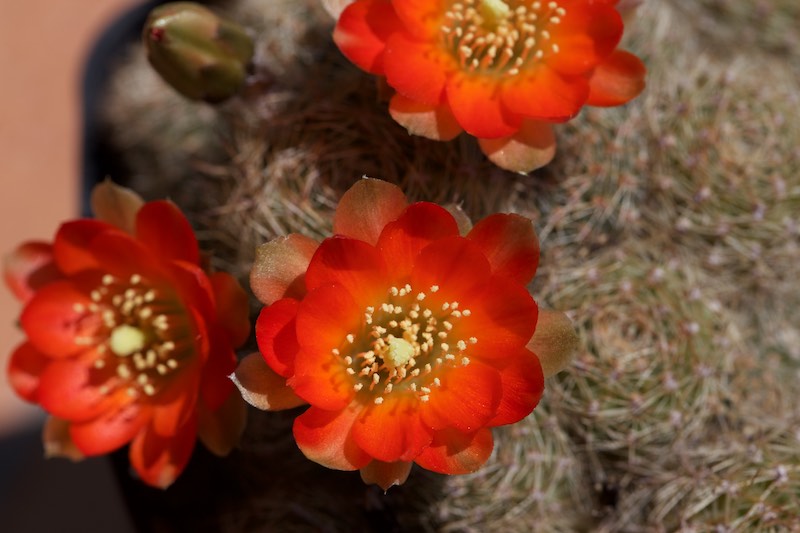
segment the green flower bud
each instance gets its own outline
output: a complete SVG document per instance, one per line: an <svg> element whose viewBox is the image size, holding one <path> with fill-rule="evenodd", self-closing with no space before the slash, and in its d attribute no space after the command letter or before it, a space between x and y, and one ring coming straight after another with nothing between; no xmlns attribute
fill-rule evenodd
<svg viewBox="0 0 800 533"><path fill-rule="evenodd" d="M254 51L253 42L242 27L235 23L220 17L208 9L192 2L176 2L163 5L151 10L143 31L143 38L151 65L176 91L189 98L214 103L222 101L236 94L245 80L246 70Z"/></svg>

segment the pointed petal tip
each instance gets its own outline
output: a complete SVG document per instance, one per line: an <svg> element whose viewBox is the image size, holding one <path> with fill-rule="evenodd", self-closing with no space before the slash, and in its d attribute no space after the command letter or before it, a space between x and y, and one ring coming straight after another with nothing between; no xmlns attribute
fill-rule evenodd
<svg viewBox="0 0 800 533"><path fill-rule="evenodd" d="M273 371L264 360L260 353L255 352L250 354L241 360L235 372L228 376L238 388L244 401L259 409L272 411L289 409L303 405L307 402L296 395L292 389L286 384L286 379Z"/></svg>
<svg viewBox="0 0 800 533"><path fill-rule="evenodd" d="M572 322L564 312L540 309L535 333L527 346L532 351L539 357L545 379L565 369L570 364L579 344L579 337Z"/></svg>
<svg viewBox="0 0 800 533"><path fill-rule="evenodd" d="M390 463L374 460L360 469L360 475L365 484L376 484L386 493L391 487L403 485L408 477L412 467L413 463L401 461Z"/></svg>
<svg viewBox="0 0 800 533"><path fill-rule="evenodd" d="M135 233L136 217L139 210L144 204L143 199L136 193L130 189L117 185L107 177L104 181L95 186L91 193L90 203L96 218L113 225L130 234Z"/></svg>
<svg viewBox="0 0 800 533"><path fill-rule="evenodd" d="M68 459L74 462L78 462L84 459L85 457L72 440L69 429L69 422L65 420L50 416L47 419L43 428L42 436L45 459L55 458L59 457Z"/></svg>

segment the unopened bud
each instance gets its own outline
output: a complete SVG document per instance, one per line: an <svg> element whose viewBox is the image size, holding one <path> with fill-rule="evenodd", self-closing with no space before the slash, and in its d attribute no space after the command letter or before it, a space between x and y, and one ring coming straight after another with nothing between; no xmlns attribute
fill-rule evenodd
<svg viewBox="0 0 800 533"><path fill-rule="evenodd" d="M208 9L192 2L176 2L163 5L152 10L149 15L143 31L143 38L151 65L174 89L190 99L203 100L213 103L222 101L236 94L244 82L248 65L253 55L254 48L252 40L238 24L220 17Z"/></svg>

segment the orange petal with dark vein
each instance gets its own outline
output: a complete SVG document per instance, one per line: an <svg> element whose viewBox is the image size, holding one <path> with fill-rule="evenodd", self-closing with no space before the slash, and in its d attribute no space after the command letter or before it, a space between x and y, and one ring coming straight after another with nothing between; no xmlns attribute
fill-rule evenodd
<svg viewBox="0 0 800 533"><path fill-rule="evenodd" d="M293 431L297 445L307 458L326 467L338 470L356 470L366 466L372 459L356 445L350 434L353 425L360 411L358 406L352 405L339 411L326 411L313 406L294 420Z"/></svg>
<svg viewBox="0 0 800 533"><path fill-rule="evenodd" d="M10 384L17 394L29 402L38 403L38 392L41 374L51 360L34 347L30 342L25 342L17 347L11 355L8 366L8 379Z"/></svg>
<svg viewBox="0 0 800 533"><path fill-rule="evenodd" d="M86 309L91 302L88 296L78 289L70 282L65 280L50 283L38 291L28 303L21 314L20 323L31 343L45 355L55 358L66 358L85 350L87 345L83 338L92 339L96 331L100 326L99 318L93 314L87 314Z"/></svg>
<svg viewBox="0 0 800 533"><path fill-rule="evenodd" d="M250 274L250 285L254 295L264 304L269 305L284 297L301 298L305 295L305 273L311 259L320 243L299 234L291 234L284 237L279 237L256 248L256 254Z"/></svg>
<svg viewBox="0 0 800 533"><path fill-rule="evenodd" d="M491 264L493 274L507 277L524 285L528 283L533 279L538 265L540 249L539 242L530 219L514 214L493 214L479 221L467 235L468 239L477 244Z"/></svg>
<svg viewBox="0 0 800 533"><path fill-rule="evenodd" d="M109 410L131 402L132 398L128 396L123 387L117 388L105 393L101 392L101 387L107 383L111 386L115 380L108 371L95 369L92 364L99 356L93 350L76 357L61 359L53 359L43 368L39 377L38 402L52 415L73 421L89 421Z"/></svg>
<svg viewBox="0 0 800 533"><path fill-rule="evenodd" d="M646 68L641 60L637 56L625 51L617 50L596 68L589 80L590 93L586 105L607 107L625 104L640 94L645 89L645 82Z"/></svg>
<svg viewBox="0 0 800 533"><path fill-rule="evenodd" d="M393 119L408 130L409 134L420 136L435 140L448 141L453 139L463 132L463 128L458 123L447 105L429 105L410 100L399 94L395 94L392 98L389 105L389 111Z"/></svg>
<svg viewBox="0 0 800 533"><path fill-rule="evenodd" d="M96 418L85 422L73 422L70 426L70 434L74 443L82 453L88 456L101 455L115 450L125 445L147 426L150 410L134 401L117 409L109 409ZM147 430L147 433L156 437L155 433ZM168 437L167 442L173 439Z"/></svg>
<svg viewBox="0 0 800 533"><path fill-rule="evenodd" d="M474 433L466 434L453 429L447 429L436 432L433 442L414 460L417 464L429 470L444 474L467 474L475 471L487 461L491 454L493 447L493 437L490 429L484 428Z"/></svg>
<svg viewBox="0 0 800 533"><path fill-rule="evenodd" d="M556 141L552 126L546 122L528 120L523 122L518 132L508 137L492 139L482 138L478 139L481 150L492 162L501 168L515 172L526 173L545 166L555 157Z"/></svg>
<svg viewBox="0 0 800 533"><path fill-rule="evenodd" d="M398 217L408 204L406 197L399 187L384 181L364 177L357 182L343 194L336 209L333 224L333 233L360 240L375 245L385 225Z"/></svg>
<svg viewBox="0 0 800 533"><path fill-rule="evenodd" d="M242 359L233 374L229 376L240 392L243 399L251 405L259 409L273 411L288 409L305 404L305 400L296 395L292 389L286 384L286 379L273 371L267 364L260 353L252 353Z"/></svg>

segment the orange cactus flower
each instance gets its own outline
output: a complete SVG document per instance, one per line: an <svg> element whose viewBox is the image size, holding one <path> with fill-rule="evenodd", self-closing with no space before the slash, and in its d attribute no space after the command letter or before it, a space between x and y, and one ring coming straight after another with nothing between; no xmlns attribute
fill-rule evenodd
<svg viewBox="0 0 800 533"><path fill-rule="evenodd" d="M44 430L45 453L78 458L108 453L130 442L130 463L145 483L164 488L171 484L186 466L198 436L211 451L224 456L237 442L244 428L245 404L227 377L237 364L233 348L246 341L249 331L247 296L237 282L226 273L208 274L202 267L197 241L187 220L175 205L165 200L145 203L132 192L107 182L93 190L93 206L98 219L73 220L60 226L53 243L27 242L7 258L4 274L7 284L24 305L19 322L28 339L11 355L8 371L11 385L22 398L41 405L51 416Z"/></svg>
<svg viewBox="0 0 800 533"><path fill-rule="evenodd" d="M261 353L246 357L232 377L248 402L263 409L281 409L310 403L310 407L295 420L293 431L298 446L308 458L332 469L359 470L364 480L386 488L404 482L413 463L437 472L453 475L474 471L487 460L493 448L492 427L514 423L531 413L542 395L545 375L560 370L574 347L575 332L563 313L541 312L525 287L537 269L539 248L531 221L518 215L499 214L487 217L461 236L469 222L437 205L425 202L410 204L396 185L364 178L341 198L334 220L334 236L318 243L296 234L260 246L250 281L255 295L267 305L257 319L256 334Z"/></svg>
<svg viewBox="0 0 800 533"><path fill-rule="evenodd" d="M344 55L361 69L384 78L395 93L390 102L391 116L413 134L448 141L464 131L477 138L484 153L498 166L523 173L548 164L555 154L555 139L552 124L566 121L577 115L583 106L616 106L631 100L644 89L645 66L635 55L616 49L623 33L623 21L616 0L357 0L350 2L329 2L325 5L334 14L340 13L333 38Z"/></svg>

